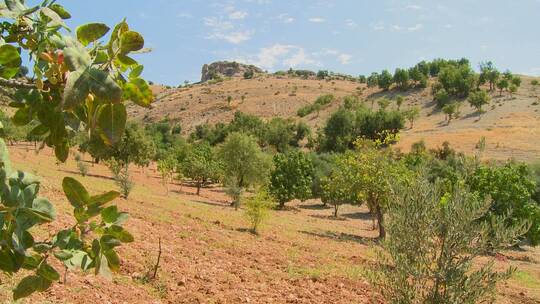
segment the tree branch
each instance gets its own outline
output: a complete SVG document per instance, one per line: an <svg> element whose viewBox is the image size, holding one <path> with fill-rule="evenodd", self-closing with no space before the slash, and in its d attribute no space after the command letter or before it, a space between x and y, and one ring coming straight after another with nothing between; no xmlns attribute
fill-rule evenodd
<svg viewBox="0 0 540 304"><path fill-rule="evenodd" d="M12 80L14 79L8 80L9 79L0 78L0 86L8 87L12 88L27 89L33 89L37 88L35 84L24 82L17 80Z"/></svg>

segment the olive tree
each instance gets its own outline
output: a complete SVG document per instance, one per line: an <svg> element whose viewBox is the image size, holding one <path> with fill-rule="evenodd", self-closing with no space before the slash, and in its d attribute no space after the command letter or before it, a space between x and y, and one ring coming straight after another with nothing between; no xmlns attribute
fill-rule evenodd
<svg viewBox="0 0 540 304"><path fill-rule="evenodd" d="M479 90L475 92L473 92L469 95L468 100L469 104L476 109L479 113L483 113L482 107L485 105L489 104L491 98L487 91L483 90Z"/></svg>
<svg viewBox="0 0 540 304"><path fill-rule="evenodd" d="M465 187L463 182L458 183L453 191L447 193L439 183L434 184L421 177L417 181L396 187L393 191L392 202L386 209L388 218L387 226L388 236L381 244L381 250L377 250L377 262L372 267L368 276L376 288L388 303L491 303L495 299L497 283L510 277L515 269L497 270L493 267L495 255L484 257L487 248L495 248L495 252L514 244L523 231L523 223L513 230L504 226L505 216L493 218L491 225L477 220L489 211L490 201L479 199ZM493 232L496 236L496 243L490 235Z"/></svg>
<svg viewBox="0 0 540 304"><path fill-rule="evenodd" d="M261 150L254 137L238 132L234 132L227 137L224 143L220 148L219 153L220 158L223 164L223 168L224 184L227 188L227 192L233 200L231 205L238 209L242 195L246 189L251 186L260 185L264 184L268 178L268 174L271 164L267 156Z"/></svg>
<svg viewBox="0 0 540 304"><path fill-rule="evenodd" d="M200 189L204 186L211 180L219 180L221 175L221 164L216 154L211 146L208 143L204 142L193 146L188 153L186 158L182 163L182 171L185 177L188 177L194 181L197 188L197 195L200 195Z"/></svg>
<svg viewBox="0 0 540 304"><path fill-rule="evenodd" d="M102 138L104 148L113 145L120 141L124 132L127 115L124 101L130 100L139 105L148 107L153 99L149 86L140 76L143 68L129 54L143 50L144 40L140 34L131 30L125 21L120 22L111 32L107 25L99 23L80 25L74 32L75 37L65 34L68 28L64 20L71 17L68 11L56 1L42 1L37 5L29 7L21 0L7 0L0 5L0 15L3 21L0 27L0 35L3 43L0 47L0 85L15 89L18 97L11 105L17 109L12 120L18 126L35 124L32 133L43 138L44 144L52 148L58 160L64 163L69 155L71 138L81 131ZM121 226L128 216L110 203L119 196L119 192L113 191L91 196L82 184L70 177L64 177L62 184L63 191L74 210L74 225L58 232L49 231L50 238L38 236L32 228L54 221L57 215L52 204L46 199L39 196L40 182L30 174L14 170L10 164L5 142L0 141L0 190L1 194L0 217L0 270L9 275L21 272L28 273L16 286L12 292L15 300L49 289L52 283L60 279L59 273L50 261L53 257L69 269L91 270L107 277L120 268L120 259L115 248L124 243L132 242L134 237ZM21 69L21 54L27 55L28 64L32 65L33 79L14 79ZM106 42L100 40L110 32Z"/></svg>
<svg viewBox="0 0 540 304"><path fill-rule="evenodd" d="M300 151L292 151L286 154L276 154L273 159L274 167L270 175L269 193L275 197L279 204L280 208L284 207L286 203L294 199L306 200L311 197L311 189L314 172L314 168L310 158L304 153Z"/></svg>

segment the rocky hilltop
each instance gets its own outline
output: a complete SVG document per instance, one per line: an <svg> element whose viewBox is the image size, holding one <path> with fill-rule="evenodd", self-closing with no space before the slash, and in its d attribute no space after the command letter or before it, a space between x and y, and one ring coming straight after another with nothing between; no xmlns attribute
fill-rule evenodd
<svg viewBox="0 0 540 304"><path fill-rule="evenodd" d="M209 80L214 79L221 77L243 77L244 73L249 71L255 74L264 72L261 69L253 65L247 65L236 62L223 61L219 61L210 64L206 64L202 67L202 71L201 82L205 82Z"/></svg>

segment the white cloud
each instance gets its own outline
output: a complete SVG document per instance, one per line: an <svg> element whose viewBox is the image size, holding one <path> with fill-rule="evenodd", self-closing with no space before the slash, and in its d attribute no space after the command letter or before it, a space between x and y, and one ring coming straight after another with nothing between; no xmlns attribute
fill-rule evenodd
<svg viewBox="0 0 540 304"><path fill-rule="evenodd" d="M303 48L298 48L294 54L293 53L291 57L285 59L282 63L286 66L289 66L293 68L302 65L314 64L316 62L308 56Z"/></svg>
<svg viewBox="0 0 540 304"><path fill-rule="evenodd" d="M350 54L340 54L338 57L339 62L344 65L345 65L349 64L352 57Z"/></svg>
<svg viewBox="0 0 540 304"><path fill-rule="evenodd" d="M302 65L319 64L311 55L307 54L304 48L296 45L286 45L277 43L269 47L260 49L259 53L255 55L246 56L234 59L237 61L249 64L253 64L262 68L271 70L279 66L287 68L292 67L296 67Z"/></svg>
<svg viewBox="0 0 540 304"><path fill-rule="evenodd" d="M250 40L253 34L253 31L234 31L232 32L225 32L227 33L220 32L216 32L211 34L207 36L207 39L215 39L224 40L230 43L235 44L239 44L246 41Z"/></svg>
<svg viewBox="0 0 540 304"><path fill-rule="evenodd" d="M346 19L345 22L345 23L348 27L353 28L357 27L358 25L354 20L350 19Z"/></svg>
<svg viewBox="0 0 540 304"><path fill-rule="evenodd" d="M414 4L410 4L406 6L406 9L413 10L422 10L423 8L424 7Z"/></svg>
<svg viewBox="0 0 540 304"><path fill-rule="evenodd" d="M324 18L318 17L311 17L313 18L309 18L308 21L314 23L322 23L326 21Z"/></svg>
<svg viewBox="0 0 540 304"><path fill-rule="evenodd" d="M401 26L397 25L392 25L391 28L392 31L401 31L403 28Z"/></svg>
<svg viewBox="0 0 540 304"><path fill-rule="evenodd" d="M373 30L378 31L380 31L385 30L385 26L384 23L380 22L373 24L370 25L370 26Z"/></svg>
<svg viewBox="0 0 540 304"><path fill-rule="evenodd" d="M413 26L407 28L407 30L412 32L415 31L421 30L423 28L423 24L417 24Z"/></svg>
<svg viewBox="0 0 540 304"><path fill-rule="evenodd" d="M295 18L290 16L289 14L285 13L281 14L276 18L279 20L283 23L287 24L291 23L295 21Z"/></svg>
<svg viewBox="0 0 540 304"><path fill-rule="evenodd" d="M248 16L248 13L244 11L235 11L231 13L230 12L229 17L230 19L237 20L243 19Z"/></svg>
<svg viewBox="0 0 540 304"><path fill-rule="evenodd" d="M206 17L202 19L205 25L206 26L215 29L216 31L229 30L234 28L234 26L231 22L227 21L224 21L219 18L215 17Z"/></svg>

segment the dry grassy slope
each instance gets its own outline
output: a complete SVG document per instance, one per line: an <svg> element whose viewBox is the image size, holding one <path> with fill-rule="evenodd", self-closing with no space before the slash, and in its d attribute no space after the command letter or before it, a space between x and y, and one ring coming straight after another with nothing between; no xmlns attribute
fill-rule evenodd
<svg viewBox="0 0 540 304"><path fill-rule="evenodd" d="M422 108L421 118L415 124L414 128L403 132L402 139L398 146L406 151L412 142L424 139L429 147L437 146L447 140L460 150L471 153L481 137L485 136L487 140L486 158L505 159L511 157L522 160L532 161L540 155L540 105L533 105L534 101L539 101L540 88L534 90L530 84L531 77L523 76L523 85L512 99L506 94L502 97L494 92L492 104L485 108L489 111L481 117L476 115L474 110L465 102L461 109L461 117L446 126L444 114L435 110L429 90L413 90L405 93L397 91L382 92L377 89L367 89L365 85L347 81L324 81L270 76L266 75L253 80L234 79L215 84L198 84L188 88L163 90L156 87L157 99L153 109L149 110L131 107L130 114L137 119L159 120L165 117L181 121L185 133L189 133L198 125L205 123L229 122L237 110L267 118L278 116L299 118L295 115L298 109L313 102L321 94L333 94L340 99L329 106L318 115L312 114L302 119L313 127L321 126L331 113L342 103L341 98L345 96L358 93L358 87L364 88L361 97L368 100L384 96L391 97L402 93L407 99L403 108L414 105ZM233 100L229 108L226 101L229 95ZM242 95L246 96L242 103Z"/></svg>

